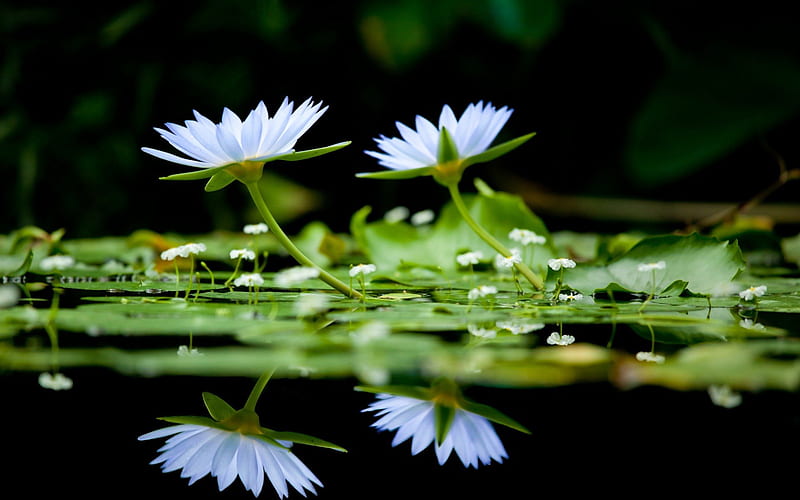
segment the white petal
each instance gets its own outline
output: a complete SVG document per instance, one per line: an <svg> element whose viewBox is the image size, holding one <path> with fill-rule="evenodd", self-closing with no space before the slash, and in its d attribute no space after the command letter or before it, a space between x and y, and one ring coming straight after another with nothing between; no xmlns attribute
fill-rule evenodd
<svg viewBox="0 0 800 500"><path fill-rule="evenodd" d="M198 168L207 168L215 166L201 161L186 159L170 153L146 147L141 147L142 151L151 155L170 162Z"/></svg>
<svg viewBox="0 0 800 500"><path fill-rule="evenodd" d="M238 162L245 159L241 146L236 136L234 136L230 130L220 124L216 130L216 134L217 140L231 162Z"/></svg>
<svg viewBox="0 0 800 500"><path fill-rule="evenodd" d="M235 432L229 434L225 440L217 449L212 461L211 470L212 475L217 477L219 491L221 491L228 487L236 478L238 474L237 461L237 454L241 436L240 434Z"/></svg>

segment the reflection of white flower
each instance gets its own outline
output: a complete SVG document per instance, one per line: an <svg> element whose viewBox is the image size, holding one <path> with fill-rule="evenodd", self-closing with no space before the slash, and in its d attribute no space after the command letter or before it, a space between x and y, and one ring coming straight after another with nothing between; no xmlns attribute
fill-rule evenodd
<svg viewBox="0 0 800 500"><path fill-rule="evenodd" d="M166 123L167 130L156 128L157 132L178 151L190 158L184 158L174 154L150 148L141 148L144 152L170 162L198 168L213 168L238 163L263 161L271 157L291 153L297 140L311 127L328 108L321 108L321 103L314 104L310 97L294 110L294 103L285 98L277 111L271 118L263 101L242 120L233 112L227 108L223 110L221 122L216 124L196 111L194 113L196 120L187 120L184 126Z"/></svg>
<svg viewBox="0 0 800 500"><path fill-rule="evenodd" d="M724 385L712 385L708 387L708 393L712 402L716 405L727 408L732 408L740 405L742 401L742 397L740 393L733 391L730 386Z"/></svg>
<svg viewBox="0 0 800 500"><path fill-rule="evenodd" d="M359 265L352 266L349 271L349 276L354 277L360 275L367 275L372 273L376 271L376 266L373 264L357 264Z"/></svg>
<svg viewBox="0 0 800 500"><path fill-rule="evenodd" d="M743 328L755 330L763 330L767 327L760 323L754 323L752 319L746 318L739 321L739 326Z"/></svg>
<svg viewBox="0 0 800 500"><path fill-rule="evenodd" d="M520 249L515 248L510 249L511 256L506 257L501 254L497 254L495 258L495 267L500 268L510 268L514 266L514 264L522 262Z"/></svg>
<svg viewBox="0 0 800 500"><path fill-rule="evenodd" d="M740 298L747 301L752 300L757 297L763 296L767 292L767 287L763 285L759 286L752 286L746 289L739 292Z"/></svg>
<svg viewBox="0 0 800 500"><path fill-rule="evenodd" d="M388 337L391 333L391 329L389 325L380 321L370 321L351 333L350 336L353 341L356 345L365 345L377 339Z"/></svg>
<svg viewBox="0 0 800 500"><path fill-rule="evenodd" d="M509 238L514 241L521 243L522 245L539 244L543 244L547 241L544 237L539 235L532 231L526 229L514 228L509 234Z"/></svg>
<svg viewBox="0 0 800 500"><path fill-rule="evenodd" d="M397 206L387 211L384 215L384 221L388 223L396 223L404 220L408 217L410 212L408 208L404 206Z"/></svg>
<svg viewBox="0 0 800 500"><path fill-rule="evenodd" d="M182 469L181 477L188 477L190 485L209 474L216 478L220 492L228 487L238 476L246 489L258 496L262 490L265 473L281 499L289 495L288 484L305 496L305 490L316 493L314 485L322 486L321 482L296 456L290 449L293 443L289 441L265 439L260 434L246 434L242 432L195 424L182 424L171 426L147 433L137 439L144 440L156 439L170 436L159 450L161 454L150 464L160 464L164 473Z"/></svg>
<svg viewBox="0 0 800 500"><path fill-rule="evenodd" d="M548 265L552 270L557 271L563 268L573 268L577 265L573 260L566 258L559 258L555 259L548 259Z"/></svg>
<svg viewBox="0 0 800 500"><path fill-rule="evenodd" d="M653 352L647 351L643 351L637 353L635 357L638 361L655 363L656 364L661 364L665 362L665 358L663 355L657 354Z"/></svg>
<svg viewBox="0 0 800 500"><path fill-rule="evenodd" d="M580 293L575 292L571 292L567 294L563 293L559 294L558 299L560 301L578 301L582 299L583 299L583 295Z"/></svg>
<svg viewBox="0 0 800 500"><path fill-rule="evenodd" d="M519 334L524 334L544 328L545 324L541 323L527 323L520 321L509 320L511 321L498 321L495 325L499 328L507 330L516 335Z"/></svg>
<svg viewBox="0 0 800 500"><path fill-rule="evenodd" d="M429 223L433 221L435 217L433 210L427 209L415 213L411 216L410 221L412 225L417 226L421 226Z"/></svg>
<svg viewBox="0 0 800 500"><path fill-rule="evenodd" d="M477 287L472 289L468 293L468 300L475 300L484 297L497 294L498 291L496 287L492 286L485 285L481 285Z"/></svg>
<svg viewBox="0 0 800 500"><path fill-rule="evenodd" d="M263 223L252 224L248 224L243 227L243 232L247 234L258 234L267 233L269 229L267 225Z"/></svg>
<svg viewBox="0 0 800 500"><path fill-rule="evenodd" d="M234 281L234 285L238 287L252 287L261 286L264 284L264 280L262 276L258 273L245 273L237 277Z"/></svg>
<svg viewBox="0 0 800 500"><path fill-rule="evenodd" d="M492 425L486 418L458 407L454 407L454 413L449 430L441 443L436 441L436 434L434 412L435 405L433 401L386 394L377 394L377 400L369 405L364 411L375 411L379 419L370 426L382 430L397 431L391 446L396 446L411 438L411 452L414 456L433 443L437 458L440 465L444 464L454 450L464 466L476 468L480 465L489 465L493 460L500 463L507 457L504 447Z"/></svg>
<svg viewBox="0 0 800 500"><path fill-rule="evenodd" d="M456 260L459 265L464 266L473 265L478 264L483 257L483 253L479 251L471 251L460 254L456 256Z"/></svg>
<svg viewBox="0 0 800 500"><path fill-rule="evenodd" d="M472 324L468 324L467 328L469 333L474 336L481 338L485 338L489 339L491 338L495 338L497 333L496 330L478 327L477 325Z"/></svg>
<svg viewBox="0 0 800 500"><path fill-rule="evenodd" d="M282 270L275 274L274 279L276 284L281 287L288 287L319 276L319 269L313 267L299 266L295 266Z"/></svg>
<svg viewBox="0 0 800 500"><path fill-rule="evenodd" d="M53 255L51 256L45 257L40 261L39 266L43 271L62 270L72 267L76 261L72 256L66 255Z"/></svg>
<svg viewBox="0 0 800 500"><path fill-rule="evenodd" d="M199 357L205 355L196 348L189 349L189 347L185 345L180 345L177 351L177 357Z"/></svg>
<svg viewBox="0 0 800 500"><path fill-rule="evenodd" d="M229 255L230 259L238 259L240 258L246 260L255 260L256 255L254 251L249 249L235 249L230 251Z"/></svg>
<svg viewBox="0 0 800 500"><path fill-rule="evenodd" d="M39 375L38 382L41 387L57 391L60 390L70 390L73 386L73 380L59 372L54 374L48 372L44 372Z"/></svg>
<svg viewBox="0 0 800 500"><path fill-rule="evenodd" d="M299 317L310 317L328 310L329 300L328 295L306 293L300 295L294 305L294 312Z"/></svg>
<svg viewBox="0 0 800 500"><path fill-rule="evenodd" d="M20 293L18 287L11 284L8 284L0 286L0 309L10 307L15 305L19 299Z"/></svg>
<svg viewBox="0 0 800 500"><path fill-rule="evenodd" d="M402 138L390 138L382 136L376 140L377 146L384 152L365 151L365 153L379 160L379 164L393 170L406 170L437 165L438 149L441 128L446 128L457 150L458 158L463 159L479 154L487 150L492 142L511 115L512 111L506 107L497 110L493 105L479 102L468 105L461 117L457 119L451 108L446 104L442 109L437 126L421 116L416 116L416 131L398 121L397 126Z"/></svg>
<svg viewBox="0 0 800 500"><path fill-rule="evenodd" d="M206 251L206 246L202 243L190 243L180 246L171 248L164 251L159 255L162 260L171 261L178 257L186 258L190 255L194 255Z"/></svg>
<svg viewBox="0 0 800 500"><path fill-rule="evenodd" d="M646 272L656 270L662 270L666 268L666 264L664 260L652 263L640 263L637 267L638 272Z"/></svg>
<svg viewBox="0 0 800 500"><path fill-rule="evenodd" d="M555 331L550 334L546 340L547 343L551 345L567 346L575 342L575 337L571 335L565 335Z"/></svg>

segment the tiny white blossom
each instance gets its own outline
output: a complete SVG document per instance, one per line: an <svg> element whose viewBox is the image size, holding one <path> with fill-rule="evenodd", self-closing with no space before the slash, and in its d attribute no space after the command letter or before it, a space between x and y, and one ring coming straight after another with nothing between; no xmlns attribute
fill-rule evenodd
<svg viewBox="0 0 800 500"><path fill-rule="evenodd" d="M355 345L364 345L369 343L374 340L388 337L391 333L391 329L389 325L380 321L370 321L349 334Z"/></svg>
<svg viewBox="0 0 800 500"><path fill-rule="evenodd" d="M764 330L765 326L760 323L754 323L752 319L746 318L739 321L739 326L746 329L759 330Z"/></svg>
<svg viewBox="0 0 800 500"><path fill-rule="evenodd" d="M246 260L255 260L256 255L254 251L249 249L235 249L230 251L229 255L230 259L238 259L240 258Z"/></svg>
<svg viewBox="0 0 800 500"><path fill-rule="evenodd" d="M511 321L500 321L496 322L496 327L507 330L516 335L529 333L533 331L539 330L545 327L545 324L541 323L527 323L520 321L509 320Z"/></svg>
<svg viewBox="0 0 800 500"><path fill-rule="evenodd" d="M763 285L759 286L752 286L746 289L739 292L739 297L746 301L753 300L754 298L763 296L767 292L767 287Z"/></svg>
<svg viewBox="0 0 800 500"><path fill-rule="evenodd" d="M15 305L18 301L20 296L20 292L17 286L12 284L8 284L0 286L0 309L11 307Z"/></svg>
<svg viewBox="0 0 800 500"><path fill-rule="evenodd" d="M429 223L433 221L435 217L435 214L432 210L428 209L417 212L412 215L410 220L413 226L421 226Z"/></svg>
<svg viewBox="0 0 800 500"><path fill-rule="evenodd" d="M474 336L481 338L495 338L497 333L495 329L483 328L479 327L473 324L468 324L467 327L469 333Z"/></svg>
<svg viewBox="0 0 800 500"><path fill-rule="evenodd" d="M567 346L575 342L575 337L571 335L564 335L555 331L550 334L546 340L547 343L551 345Z"/></svg>
<svg viewBox="0 0 800 500"><path fill-rule="evenodd" d="M410 212L408 208L404 206L397 206L387 211L384 215L384 221L388 223L396 223L405 220L409 216Z"/></svg>
<svg viewBox="0 0 800 500"><path fill-rule="evenodd" d="M508 257L506 257L501 254L497 254L495 258L495 267L500 268L510 268L514 266L514 264L522 262L520 249L515 248L510 249L511 255Z"/></svg>
<svg viewBox="0 0 800 500"><path fill-rule="evenodd" d="M495 295L498 291L496 287L492 286L485 285L481 285L477 287L472 289L468 293L468 300L474 300L491 295Z"/></svg>
<svg viewBox="0 0 800 500"><path fill-rule="evenodd" d="M354 277L358 275L365 275L370 274L376 271L376 266L373 264L359 264L350 268L349 273L350 277Z"/></svg>
<svg viewBox="0 0 800 500"><path fill-rule="evenodd" d="M299 317L306 317L313 316L328 310L329 303L329 299L327 295L306 293L300 295L294 305L294 312Z"/></svg>
<svg viewBox="0 0 800 500"><path fill-rule="evenodd" d="M665 356L648 351L642 351L637 353L635 357L639 361L656 363L657 364L661 364L665 362Z"/></svg>
<svg viewBox="0 0 800 500"><path fill-rule="evenodd" d="M234 286L241 287L252 287L261 286L264 284L264 280L260 273L244 273L238 277L234 281Z"/></svg>
<svg viewBox="0 0 800 500"><path fill-rule="evenodd" d="M566 258L559 258L555 259L548 259L548 265L552 270L557 271L563 268L573 268L577 265L573 260Z"/></svg>
<svg viewBox="0 0 800 500"><path fill-rule="evenodd" d="M640 263L637 267L638 272L646 272L656 270L661 270L666 268L666 262L662 260L657 262L649 263Z"/></svg>
<svg viewBox="0 0 800 500"><path fill-rule="evenodd" d="M252 224L248 224L243 227L243 232L246 234L260 234L267 233L269 230L268 226L262 222L263 223Z"/></svg>
<svg viewBox="0 0 800 500"><path fill-rule="evenodd" d="M525 229L515 228L510 231L509 236L511 240L519 242L523 245L538 244L543 244L546 242L546 238L535 233L535 232Z"/></svg>
<svg viewBox="0 0 800 500"><path fill-rule="evenodd" d="M66 255L53 255L44 258L40 261L39 266L42 270L48 271L55 270L63 270L74 266L76 262L72 256Z"/></svg>
<svg viewBox="0 0 800 500"><path fill-rule="evenodd" d="M313 267L299 266L295 266L282 270L275 274L274 280L277 285L281 287L288 287L319 276L319 269Z"/></svg>
<svg viewBox="0 0 800 500"><path fill-rule="evenodd" d="M462 266L465 266L478 264L483 257L483 253L479 251L469 251L456 256L457 263Z"/></svg>
<svg viewBox="0 0 800 500"><path fill-rule="evenodd" d="M44 372L39 375L38 382L41 387L57 391L60 390L70 390L73 386L73 381L68 377L59 372L59 373L52 374L49 372Z"/></svg>
<svg viewBox="0 0 800 500"><path fill-rule="evenodd" d="M581 293L571 292L567 294L563 293L559 293L558 300L561 301L578 301L582 299L583 299L583 295Z"/></svg>
<svg viewBox="0 0 800 500"><path fill-rule="evenodd" d="M205 244L201 243L190 243L168 249L162 252L160 256L162 260L170 261L178 257L186 258L190 255L198 254L207 250Z"/></svg>
<svg viewBox="0 0 800 500"><path fill-rule="evenodd" d="M199 357L205 355L196 348L189 349L187 345L180 345L177 351L177 357Z"/></svg>
<svg viewBox="0 0 800 500"><path fill-rule="evenodd" d="M728 385L712 385L708 387L708 393L712 402L716 405L726 408L732 408L740 405L742 401L742 397L740 393L733 391Z"/></svg>

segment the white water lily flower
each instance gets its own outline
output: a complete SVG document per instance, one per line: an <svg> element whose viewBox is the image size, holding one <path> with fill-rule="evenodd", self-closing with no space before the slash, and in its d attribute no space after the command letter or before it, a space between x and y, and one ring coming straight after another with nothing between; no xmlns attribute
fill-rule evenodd
<svg viewBox="0 0 800 500"><path fill-rule="evenodd" d="M468 293L468 300L474 300L488 296L497 294L498 292L497 288L493 286L485 285L481 285L477 287L472 289Z"/></svg>
<svg viewBox="0 0 800 500"><path fill-rule="evenodd" d="M230 251L229 255L230 259L238 259L240 258L246 260L255 260L256 255L254 251L249 249L235 249Z"/></svg>
<svg viewBox="0 0 800 500"><path fill-rule="evenodd" d="M252 287L261 286L264 284L264 280L260 273L245 273L237 277L234 281L234 286L241 287Z"/></svg>
<svg viewBox="0 0 800 500"><path fill-rule="evenodd" d="M216 124L196 111L193 112L195 120L185 120L185 126L169 123L165 124L168 130L154 128L162 137L187 158L152 148L143 147L142 151L166 161L197 168L206 169L247 162L262 162L273 157L292 153L296 142L321 116L328 108L319 103L314 104L310 97L294 110L294 103L286 97L273 116L269 115L267 108L263 101L242 120L228 108L224 108L221 121Z"/></svg>
<svg viewBox="0 0 800 500"><path fill-rule="evenodd" d="M742 397L740 393L733 391L730 386L724 385L712 385L708 387L708 393L712 402L716 405L726 408L733 408L740 405L742 401Z"/></svg>
<svg viewBox="0 0 800 500"><path fill-rule="evenodd" d="M186 258L190 255L198 254L207 250L206 246L202 243L191 243L171 248L164 251L160 254L161 260L170 261L178 257Z"/></svg>
<svg viewBox="0 0 800 500"><path fill-rule="evenodd" d="M575 342L575 337L571 335L565 335L555 331L550 334L546 340L547 344L552 345L566 346L571 344Z"/></svg>
<svg viewBox="0 0 800 500"><path fill-rule="evenodd" d="M434 210L427 209L415 213L412 215L410 221L412 225L417 226L421 226L429 223L433 221L435 217Z"/></svg>
<svg viewBox="0 0 800 500"><path fill-rule="evenodd" d="M576 263L572 260L567 258L559 258L555 259L548 259L548 265L552 270L557 271L563 268L572 268L576 267Z"/></svg>
<svg viewBox="0 0 800 500"><path fill-rule="evenodd" d="M458 407L453 408L454 414L450 428L442 442L437 442L434 411L435 405L433 401L387 394L376 394L377 400L369 405L364 411L374 411L379 419L370 426L382 430L397 431L391 446L396 446L411 438L411 455L416 455L433 443L438 462L442 466L454 450L464 466L476 468L480 465L489 465L493 460L500 463L508 457L502 443L490 421L486 418Z"/></svg>
<svg viewBox="0 0 800 500"><path fill-rule="evenodd" d="M299 266L295 266L282 270L275 274L274 279L276 284L281 287L289 287L300 283L310 279L317 278L320 273L319 269L313 267Z"/></svg>
<svg viewBox="0 0 800 500"><path fill-rule="evenodd" d="M478 251L470 251L457 255L456 258L457 263L462 266L474 265L479 263L482 258L484 257L482 252Z"/></svg>
<svg viewBox="0 0 800 500"><path fill-rule="evenodd" d="M657 262L647 263L640 263L637 267L638 272L647 272L655 270L662 270L666 268L666 262L662 260Z"/></svg>
<svg viewBox="0 0 800 500"><path fill-rule="evenodd" d="M767 287L763 285L759 286L752 286L746 289L739 292L739 297L747 301L753 300L754 298L763 296L767 292Z"/></svg>
<svg viewBox="0 0 800 500"><path fill-rule="evenodd" d="M511 240L519 242L523 245L538 244L543 244L546 242L546 238L535 233L535 232L525 229L515 228L510 231L509 236Z"/></svg>
<svg viewBox="0 0 800 500"><path fill-rule="evenodd" d="M354 277L359 275L363 275L365 276L372 273L376 271L376 266L373 264L359 264L350 268L349 272L349 276Z"/></svg>
<svg viewBox="0 0 800 500"><path fill-rule="evenodd" d="M60 390L70 390L73 386L73 380L59 372L54 374L48 372L44 372L39 375L38 382L41 387L57 391Z"/></svg>
<svg viewBox="0 0 800 500"><path fill-rule="evenodd" d="M649 362L659 364L665 363L665 357L662 355L647 351L638 352L635 356L637 360L645 362Z"/></svg>
<svg viewBox="0 0 800 500"><path fill-rule="evenodd" d="M495 258L495 267L500 268L510 268L514 267L514 264L522 262L521 253L519 249L515 248L510 248L511 255L508 257L506 257L501 254L497 254Z"/></svg>
<svg viewBox="0 0 800 500"><path fill-rule="evenodd" d="M159 450L161 454L150 464L160 464L164 473L182 469L181 476L188 477L190 485L209 474L217 479L219 490L225 490L238 476L246 489L258 496L262 490L265 473L281 499L289 495L288 484L305 496L306 490L316 494L314 484L322 486L321 482L296 456L290 449L293 443L289 441L264 439L259 435L195 424L178 424L147 433L139 437L139 441L169 437Z"/></svg>
<svg viewBox="0 0 800 500"><path fill-rule="evenodd" d="M267 233L269 230L268 226L262 222L263 223L252 224L248 224L243 227L243 232L246 234L260 234Z"/></svg>
<svg viewBox="0 0 800 500"><path fill-rule="evenodd" d="M67 269L75 265L76 262L73 256L66 255L54 255L45 257L40 261L39 266L43 271L62 270Z"/></svg>

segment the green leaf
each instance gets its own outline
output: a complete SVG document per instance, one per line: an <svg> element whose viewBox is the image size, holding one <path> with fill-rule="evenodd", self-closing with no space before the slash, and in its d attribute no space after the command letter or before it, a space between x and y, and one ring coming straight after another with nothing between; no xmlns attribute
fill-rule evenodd
<svg viewBox="0 0 800 500"><path fill-rule="evenodd" d="M297 161L312 158L333 152L343 148L351 144L352 141L345 141L333 145L309 150L298 151L268 159L267 161L279 160L288 161Z"/></svg>
<svg viewBox="0 0 800 500"><path fill-rule="evenodd" d="M342 452L348 452L345 448L325 440L308 435L294 432L276 431L261 427L262 431L269 439L277 440L290 441L294 443L302 444L330 449Z"/></svg>
<svg viewBox="0 0 800 500"><path fill-rule="evenodd" d="M391 170L374 172L360 173L356 174L356 177L361 178L382 179L397 180L414 178L427 175L432 175L435 169L435 165L411 169L397 170Z"/></svg>
<svg viewBox="0 0 800 500"><path fill-rule="evenodd" d="M490 406L474 402L463 398L460 403L463 409L481 416L495 423L514 429L530 435L530 431L521 424L515 420L496 409Z"/></svg>
<svg viewBox="0 0 800 500"><path fill-rule="evenodd" d="M209 392L203 392L202 395L205 405L212 418L217 421L221 421L233 415L237 411L221 398Z"/></svg>
<svg viewBox="0 0 800 500"><path fill-rule="evenodd" d="M603 266L579 266L565 271L564 280L570 287L588 293L598 290L620 291L634 293L655 293L661 296L677 296L686 289L697 294L711 294L719 287L729 283L745 268L745 263L737 244L695 234L686 236L674 235L653 236L642 239L627 252ZM665 261L665 269L655 271L655 284L652 271L642 272L637 270L638 264Z"/></svg>
<svg viewBox="0 0 800 500"><path fill-rule="evenodd" d="M168 417L159 417L159 420L177 424L185 424L198 425L215 428L221 428L217 422L207 417L195 416L170 416Z"/></svg>
<svg viewBox="0 0 800 500"><path fill-rule="evenodd" d="M490 148L483 152L465 159L462 165L462 168L479 163L487 162L497 158L517 148L529 140L537 134L534 132L505 142Z"/></svg>
<svg viewBox="0 0 800 500"><path fill-rule="evenodd" d="M161 180L175 180L179 181L198 180L204 179L212 177L217 173L233 164L233 163L216 167L200 169L195 171L180 173L158 178Z"/></svg>
<svg viewBox="0 0 800 500"><path fill-rule="evenodd" d="M456 144L454 142L449 132L446 127L442 127L440 131L437 150L437 160L438 164L445 164L459 159L459 155Z"/></svg>
<svg viewBox="0 0 800 500"><path fill-rule="evenodd" d="M14 270L9 273L8 272L8 276L13 277L23 276L27 273L30 268L31 264L33 260L34 254L33 250L29 250L23 262Z"/></svg>
<svg viewBox="0 0 800 500"><path fill-rule="evenodd" d="M207 183L205 187L205 192L211 192L223 189L224 188L236 180L236 177L232 175L225 170L220 170L211 177Z"/></svg>
<svg viewBox="0 0 800 500"><path fill-rule="evenodd" d="M434 406L434 417L435 437L437 444L443 443L452 425L456 413L456 409L448 405L436 404Z"/></svg>

